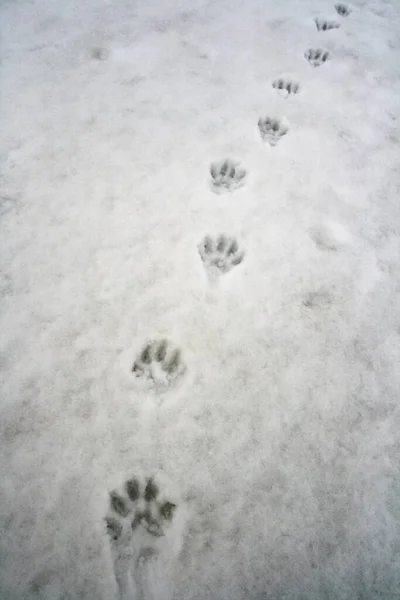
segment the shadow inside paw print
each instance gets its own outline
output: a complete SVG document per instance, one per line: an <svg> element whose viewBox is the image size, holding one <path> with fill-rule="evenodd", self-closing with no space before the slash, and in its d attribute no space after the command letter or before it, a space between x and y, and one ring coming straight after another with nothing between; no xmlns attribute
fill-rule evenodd
<svg viewBox="0 0 400 600"><path fill-rule="evenodd" d="M321 65L329 59L330 55L328 51L321 48L315 49L309 49L304 55L306 59L312 66L316 67Z"/></svg>
<svg viewBox="0 0 400 600"><path fill-rule="evenodd" d="M259 118L258 125L262 139L267 142L272 146L276 146L279 141L282 137L288 133L289 129L289 125L284 119L280 119L268 116L264 116Z"/></svg>
<svg viewBox="0 0 400 600"><path fill-rule="evenodd" d="M245 169L239 166L239 163L230 159L226 159L223 161L212 163L210 167L211 181L212 189L217 193L231 192L236 189L242 186L246 177L247 173Z"/></svg>
<svg viewBox="0 0 400 600"><path fill-rule="evenodd" d="M296 81L290 78L278 78L273 81L272 86L274 89L284 97L287 98L300 92L300 84Z"/></svg>
<svg viewBox="0 0 400 600"><path fill-rule="evenodd" d="M343 17L346 16L348 16L351 12L351 10L348 5L341 3L337 3L339 4L335 4L335 9L338 14Z"/></svg>
<svg viewBox="0 0 400 600"><path fill-rule="evenodd" d="M337 22L337 21L320 18L316 18L315 21L316 26L318 31L325 31L338 28L340 27L340 23Z"/></svg>
<svg viewBox="0 0 400 600"><path fill-rule="evenodd" d="M181 351L166 340L154 340L149 342L145 345L133 364L132 371L135 377L147 383L157 391L161 392L177 386L181 380L186 371L186 366L181 356Z"/></svg>
<svg viewBox="0 0 400 600"><path fill-rule="evenodd" d="M200 256L206 269L211 273L216 275L226 273L231 270L234 266L238 265L244 260L244 252L240 249L236 239L222 234L216 238L207 235L198 247Z"/></svg>

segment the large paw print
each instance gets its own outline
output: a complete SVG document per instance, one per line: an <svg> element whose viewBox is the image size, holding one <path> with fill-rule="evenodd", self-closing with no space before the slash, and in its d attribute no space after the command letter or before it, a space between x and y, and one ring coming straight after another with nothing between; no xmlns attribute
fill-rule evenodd
<svg viewBox="0 0 400 600"><path fill-rule="evenodd" d="M288 123L284 119L280 119L268 116L259 118L258 125L262 139L267 142L272 146L276 146L279 141L282 137L288 133L289 129Z"/></svg>
<svg viewBox="0 0 400 600"><path fill-rule="evenodd" d="M329 59L330 55L328 51L320 48L315 49L309 49L304 55L306 59L312 66L316 67L321 65Z"/></svg>
<svg viewBox="0 0 400 600"><path fill-rule="evenodd" d="M147 342L136 359L132 367L132 372L134 376L159 392L166 391L177 386L186 372L186 366L181 356L181 351L166 340L155 340Z"/></svg>
<svg viewBox="0 0 400 600"><path fill-rule="evenodd" d="M300 93L300 84L296 81L290 78L278 78L273 81L272 86L275 90L285 98Z"/></svg>
<svg viewBox="0 0 400 600"><path fill-rule="evenodd" d="M239 163L230 159L225 159L224 161L212 163L210 167L211 183L212 189L217 193L231 192L243 185L247 173L245 169L241 167Z"/></svg>
<svg viewBox="0 0 400 600"><path fill-rule="evenodd" d="M200 256L206 269L215 274L223 274L228 272L235 266L241 263L244 257L244 252L240 249L236 239L222 234L216 238L207 235L198 247Z"/></svg>
<svg viewBox="0 0 400 600"><path fill-rule="evenodd" d="M341 24L336 21L322 18L316 18L315 21L316 26L318 31L327 31L333 29L339 28Z"/></svg>
<svg viewBox="0 0 400 600"><path fill-rule="evenodd" d="M173 520L175 510L177 506L175 501L169 499L155 477L144 478L139 476L134 476L124 483L122 490L114 490L109 493L109 509L105 518L107 533L112 541L118 541L130 536L138 529L143 528L150 536L159 537L164 536Z"/></svg>
<svg viewBox="0 0 400 600"><path fill-rule="evenodd" d="M179 498L171 483L159 474L155 476L147 477L135 475L125 481L120 489L109 492L109 505L105 518L106 532L110 541L114 571L119 591L120 598L137 598L138 584L143 583L141 580L143 564L162 555L163 561L167 561L171 558L177 558L181 549L182 537L182 514L179 518L177 512L181 510Z"/></svg>

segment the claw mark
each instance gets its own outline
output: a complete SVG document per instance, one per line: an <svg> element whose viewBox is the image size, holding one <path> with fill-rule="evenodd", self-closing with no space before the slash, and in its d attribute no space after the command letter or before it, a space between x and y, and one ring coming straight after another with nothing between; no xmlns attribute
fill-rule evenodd
<svg viewBox="0 0 400 600"><path fill-rule="evenodd" d="M132 371L134 374L139 375L143 373L143 369L140 367L139 363L135 361L134 365L133 363Z"/></svg>

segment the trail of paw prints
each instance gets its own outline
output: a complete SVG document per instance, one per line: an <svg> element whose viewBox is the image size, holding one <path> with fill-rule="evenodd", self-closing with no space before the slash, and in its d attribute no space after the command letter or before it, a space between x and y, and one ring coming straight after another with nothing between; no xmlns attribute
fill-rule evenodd
<svg viewBox="0 0 400 600"><path fill-rule="evenodd" d="M299 82L290 78L281 77L276 79L272 82L272 86L280 95L286 99L290 97L299 93L301 89Z"/></svg>
<svg viewBox="0 0 400 600"><path fill-rule="evenodd" d="M210 167L211 183L211 187L214 192L220 194L232 192L244 185L247 175L247 171L240 164L240 163L228 158L222 161L212 163Z"/></svg>
<svg viewBox="0 0 400 600"><path fill-rule="evenodd" d="M315 49L310 49L305 52L304 56L307 61L314 67L318 67L325 63L330 57L330 52L322 48L317 48Z"/></svg>
<svg viewBox="0 0 400 600"><path fill-rule="evenodd" d="M109 504L105 519L105 527L111 548L114 572L121 600L133 599L142 583L140 570L144 562L155 557L166 550L174 551L174 542L169 538L173 536L179 502L176 492L167 484L165 479L159 475L144 477L140 475L133 475L130 479L126 480L120 489L109 492Z"/></svg>
<svg viewBox="0 0 400 600"><path fill-rule="evenodd" d="M285 119L273 117L267 115L263 117L259 117L258 126L262 140L268 143L272 147L276 146L281 139L288 133L289 129L289 124Z"/></svg>
<svg viewBox="0 0 400 600"><path fill-rule="evenodd" d="M318 31L326 31L339 28L340 27L340 23L336 21L331 19L319 18L315 18L314 22L315 22Z"/></svg>
<svg viewBox="0 0 400 600"><path fill-rule="evenodd" d="M208 276L211 281L215 281L220 276L227 273L242 262L245 255L244 251L240 248L236 238L222 234L218 235L220 236L214 237L207 235L198 246L199 254L206 270Z"/></svg>
<svg viewBox="0 0 400 600"><path fill-rule="evenodd" d="M132 365L132 374L141 383L159 393L162 393L175 388L180 384L187 370L187 366L183 360L181 350L167 340L164 339L160 340L152 340L146 343Z"/></svg>
<svg viewBox="0 0 400 600"><path fill-rule="evenodd" d="M349 16L351 12L351 8L346 4L342 3L338 3L336 4L335 5L335 9L339 16L344 17L345 17Z"/></svg>

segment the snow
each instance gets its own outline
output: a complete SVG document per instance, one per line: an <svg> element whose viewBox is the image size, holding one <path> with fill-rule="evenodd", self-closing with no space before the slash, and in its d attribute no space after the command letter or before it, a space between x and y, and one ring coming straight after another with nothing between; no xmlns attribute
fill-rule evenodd
<svg viewBox="0 0 400 600"><path fill-rule="evenodd" d="M400 10L395 0L354 0L348 17L340 17L329 0L183 2L2 0L1 253L0 257L1 477L0 599L9 600L114 600L118 593L104 520L108 507L108 492L136 472L164 472L177 484L188 511L184 547L173 572L164 572L177 600L400 599L400 440L399 436L400 350L400 219L399 186ZM187 369L184 380L163 394L135 380L130 368L146 342L165 338L181 350ZM211 284L197 248L205 236L234 236L245 253L244 260ZM228 158L247 170L244 185L225 194L213 193L209 167ZM289 130L273 147L261 139L258 120L267 116L287 122ZM300 82L300 92L285 99L271 84L278 78ZM316 68L303 55L319 47L329 52L329 60ZM341 27L318 32L314 19L337 21ZM167 600L163 578L158 579L152 596Z"/></svg>

